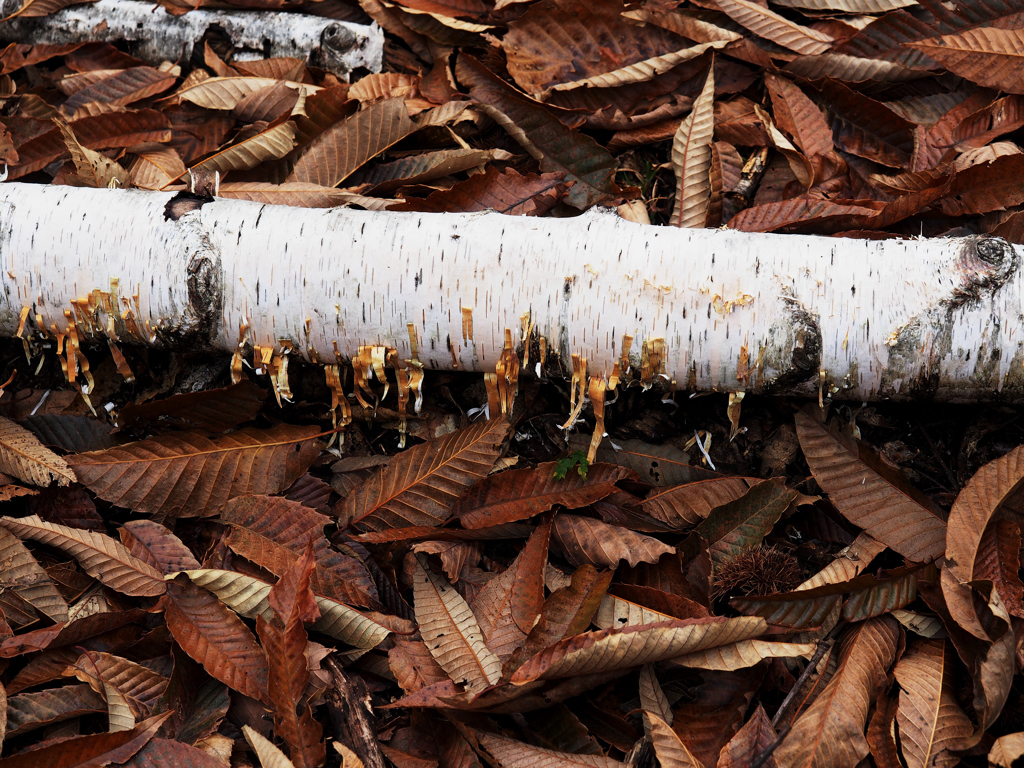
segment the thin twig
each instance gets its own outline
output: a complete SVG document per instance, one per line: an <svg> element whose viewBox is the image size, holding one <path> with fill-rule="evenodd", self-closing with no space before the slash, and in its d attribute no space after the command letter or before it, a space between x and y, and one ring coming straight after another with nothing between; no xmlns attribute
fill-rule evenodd
<svg viewBox="0 0 1024 768"><path fill-rule="evenodd" d="M778 723L789 707L805 682L832 644L831 639L825 639L820 642L814 654L790 691L780 706L772 720L772 727L777 727Z"/></svg>
<svg viewBox="0 0 1024 768"><path fill-rule="evenodd" d="M760 768L771 756L786 737L792 728L792 724L788 724L778 735L774 741L750 764L749 768Z"/></svg>

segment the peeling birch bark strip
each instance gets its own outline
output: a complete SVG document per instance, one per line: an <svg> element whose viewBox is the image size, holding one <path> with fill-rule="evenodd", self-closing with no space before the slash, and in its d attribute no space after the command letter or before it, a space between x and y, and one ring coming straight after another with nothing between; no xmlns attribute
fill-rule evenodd
<svg viewBox="0 0 1024 768"><path fill-rule="evenodd" d="M358 68L380 73L383 54L383 34L376 22L369 26L333 20L305 14L266 11L194 10L180 16L171 15L161 7L135 0L100 0L94 3L67 8L46 17L13 19L0 23L0 42L63 44L86 42L126 42L132 55L154 65L166 60L173 61L192 56L193 45L200 43L212 25L227 34L235 49L235 59L241 61L274 57L295 57L344 77Z"/></svg>
<svg viewBox="0 0 1024 768"><path fill-rule="evenodd" d="M537 362L537 335L543 336L565 374L572 374L571 354L586 357L589 375L610 376L623 356L623 336L634 337L628 353L634 376L662 373L683 388L859 399L1024 400L1024 332L1020 251L995 237L878 241L643 226L596 209L573 219L509 217L494 213L432 214L294 208L218 198L172 222L164 215L172 194L0 183L0 334L16 335L23 314L25 335L66 330L75 299L79 333L101 340L112 326L124 342L132 335L121 319L109 323L101 295L117 279L121 309L131 308L144 343L235 351L239 343L291 345L293 353L324 362L355 356L360 345L386 345L432 369L494 372L509 328L519 346L524 315L534 325L529 366ZM98 308L90 321L83 320L91 293ZM407 323L417 332L414 353Z"/></svg>

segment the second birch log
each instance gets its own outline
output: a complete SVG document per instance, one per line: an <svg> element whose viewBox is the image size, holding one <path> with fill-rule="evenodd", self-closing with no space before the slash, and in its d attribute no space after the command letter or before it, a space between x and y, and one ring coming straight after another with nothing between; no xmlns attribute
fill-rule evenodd
<svg viewBox="0 0 1024 768"><path fill-rule="evenodd" d="M3 260L0 333L10 336L66 333L73 319L87 340L120 328L119 340L166 346L206 347L232 353L241 345L271 347L322 362L351 358L365 344L394 347L400 359L417 359L429 369L495 371L509 329L520 358L535 366L541 339L563 374L572 374L571 355L587 358L587 374L651 380L662 375L682 388L861 399L1024 400L1024 331L1021 256L1017 248L995 237L876 241L642 226L597 209L572 219L506 217L496 213L434 214L296 209L219 198L177 217L182 202L170 194L7 183L0 185L0 256ZM117 317L104 304L114 278ZM137 332L125 331L124 311L137 320Z"/></svg>

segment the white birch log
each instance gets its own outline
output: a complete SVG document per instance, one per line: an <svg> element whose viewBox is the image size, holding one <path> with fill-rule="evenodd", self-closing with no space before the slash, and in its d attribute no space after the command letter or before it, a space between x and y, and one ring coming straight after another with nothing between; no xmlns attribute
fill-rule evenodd
<svg viewBox="0 0 1024 768"><path fill-rule="evenodd" d="M589 375L609 376L622 358L624 336L634 337L628 358L635 376L658 361L642 353L663 351L657 372L689 389L869 399L1024 400L1024 336L1021 252L997 237L876 241L643 226L597 209L574 219L507 217L496 213L426 214L292 208L218 199L173 220L164 213L172 194L0 183L0 256L3 260L0 334L14 336L25 313L24 336L66 331L73 302L109 291L117 278L121 305L138 318L143 344L236 351L239 344L291 346L294 354L322 362L354 356L361 344L395 347L400 358L414 358L407 323L414 327L424 368L493 372L509 328L522 356L522 317L533 323L529 367L536 363L541 335L566 374L571 373L570 354L587 357ZM100 338L123 320L109 320L100 300L89 335Z"/></svg>
<svg viewBox="0 0 1024 768"><path fill-rule="evenodd" d="M219 28L231 41L238 61L273 57L296 57L346 78L357 68L377 73L381 70L383 53L383 34L376 22L369 26L303 14L265 11L194 10L177 17L152 4L135 0L99 0L94 3L70 7L46 17L34 18L15 18L0 22L0 42L63 44L83 42L126 42L131 55L152 64L190 58L193 48L211 27ZM2 16L10 15L20 7L22 0L2 0Z"/></svg>

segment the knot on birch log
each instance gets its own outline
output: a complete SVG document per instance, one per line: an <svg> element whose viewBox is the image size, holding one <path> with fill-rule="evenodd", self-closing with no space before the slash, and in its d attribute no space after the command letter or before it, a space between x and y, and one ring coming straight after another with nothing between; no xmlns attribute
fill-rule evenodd
<svg viewBox="0 0 1024 768"><path fill-rule="evenodd" d="M0 20L5 20L16 13L22 8L23 2L22 0L3 0L0 3Z"/></svg>
<svg viewBox="0 0 1024 768"><path fill-rule="evenodd" d="M1002 238L993 236L978 236L965 239L954 267L958 273L959 285L954 289L952 298L943 304L952 309L980 300L985 293L992 294L1008 282L1011 277L1019 270L1020 258L1013 246Z"/></svg>

